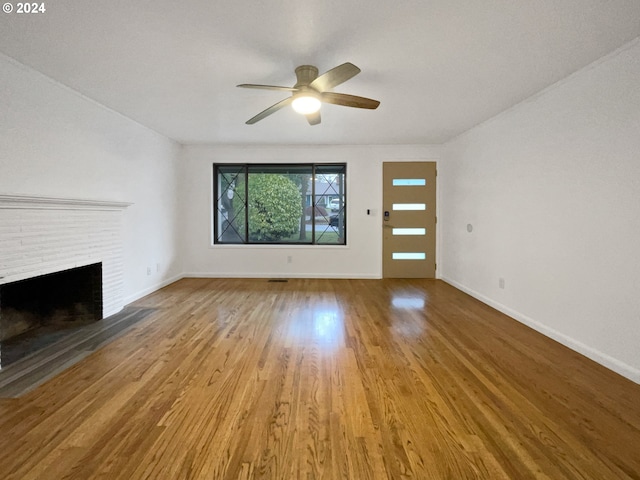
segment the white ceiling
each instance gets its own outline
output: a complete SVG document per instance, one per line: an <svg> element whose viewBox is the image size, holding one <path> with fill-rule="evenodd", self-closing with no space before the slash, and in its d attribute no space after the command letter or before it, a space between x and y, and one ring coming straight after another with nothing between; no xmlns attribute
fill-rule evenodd
<svg viewBox="0 0 640 480"><path fill-rule="evenodd" d="M158 132L183 143L252 144L438 144L499 113L640 35L640 0L313 0L186 0L45 0L46 14L1 14L0 49L7 55ZM294 67L301 64L317 65L321 73L348 60L363 69L360 74L334 90L379 99L382 105L374 112L325 104L322 109L322 125L312 127L289 107L250 127L243 122L285 97L287 93L235 88L238 83L257 83L291 86L295 83Z"/></svg>

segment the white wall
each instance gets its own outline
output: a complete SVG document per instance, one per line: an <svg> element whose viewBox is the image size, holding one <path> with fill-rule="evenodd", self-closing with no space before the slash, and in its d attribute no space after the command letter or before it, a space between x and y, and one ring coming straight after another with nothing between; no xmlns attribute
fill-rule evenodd
<svg viewBox="0 0 640 480"><path fill-rule="evenodd" d="M188 146L183 150L183 160L186 173L184 193L186 230L185 251L185 271L192 276L288 277L351 278L381 278L381 239L382 165L384 161L405 160L437 161L440 148L424 146L288 146L280 147ZM280 163L311 162L347 162L347 246L212 246L212 166L213 162ZM292 264L287 263L287 256L292 256ZM373 210L373 215L367 215L367 209Z"/></svg>
<svg viewBox="0 0 640 480"><path fill-rule="evenodd" d="M125 272L124 277L124 299L130 301L182 273L178 257L180 228L178 221L179 145L152 131L96 103L5 56L0 55L0 193L117 201L134 203L124 211L123 227ZM147 267L151 267L151 275L147 275Z"/></svg>
<svg viewBox="0 0 640 480"><path fill-rule="evenodd" d="M640 383L640 43L638 39L523 103L447 143L443 155L445 159L440 168L442 276L447 281L635 381ZM499 278L505 279L505 289L499 289ZM474 226L472 233L467 232L467 223Z"/></svg>

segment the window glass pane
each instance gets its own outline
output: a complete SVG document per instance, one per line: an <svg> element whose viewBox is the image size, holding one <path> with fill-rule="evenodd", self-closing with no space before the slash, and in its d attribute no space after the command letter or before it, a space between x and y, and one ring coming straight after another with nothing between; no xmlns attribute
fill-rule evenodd
<svg viewBox="0 0 640 480"><path fill-rule="evenodd" d="M217 194L216 204L215 229L217 242L226 243L243 243L246 239L246 232L245 228L246 216L246 209L244 195L243 196L245 176L243 167L231 166L225 166L218 169L216 190Z"/></svg>
<svg viewBox="0 0 640 480"><path fill-rule="evenodd" d="M409 203L399 203L397 204L393 204L393 210L408 210L413 211L422 210L426 210L426 206L423 202L422 204L417 203L413 204Z"/></svg>
<svg viewBox="0 0 640 480"><path fill-rule="evenodd" d="M426 184L426 180L424 179L393 179L392 182L393 186L425 186Z"/></svg>
<svg viewBox="0 0 640 480"><path fill-rule="evenodd" d="M282 164L263 165L257 164L246 165L216 164L214 168L214 243L345 244L346 232L346 165Z"/></svg>
<svg viewBox="0 0 640 480"><path fill-rule="evenodd" d="M310 175L312 172L312 165L282 164L272 164L268 165L258 164L251 164L247 165L248 173L258 173L286 175Z"/></svg>
<svg viewBox="0 0 640 480"><path fill-rule="evenodd" d="M392 230L392 234L395 235L425 235L426 233L426 229L424 228L393 228Z"/></svg>
<svg viewBox="0 0 640 480"><path fill-rule="evenodd" d="M248 223L249 241L256 243L310 243L312 238L306 238L304 207L304 198L301 194L301 183L306 181L310 175L286 173L254 173L250 167L248 177Z"/></svg>
<svg viewBox="0 0 640 480"><path fill-rule="evenodd" d="M313 184L314 194L313 202L315 214L314 227L315 241L319 244L345 244L346 214L346 169L344 165L317 165L315 171L315 175Z"/></svg>
<svg viewBox="0 0 640 480"><path fill-rule="evenodd" d="M392 253L392 260L426 260L426 254L422 252L396 252Z"/></svg>

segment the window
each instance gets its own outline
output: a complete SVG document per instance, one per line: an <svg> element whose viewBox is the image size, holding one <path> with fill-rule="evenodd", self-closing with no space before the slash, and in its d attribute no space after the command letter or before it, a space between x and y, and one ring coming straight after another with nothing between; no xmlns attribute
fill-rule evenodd
<svg viewBox="0 0 640 480"><path fill-rule="evenodd" d="M346 245L346 164L214 164L214 223L214 244L279 244Z"/></svg>

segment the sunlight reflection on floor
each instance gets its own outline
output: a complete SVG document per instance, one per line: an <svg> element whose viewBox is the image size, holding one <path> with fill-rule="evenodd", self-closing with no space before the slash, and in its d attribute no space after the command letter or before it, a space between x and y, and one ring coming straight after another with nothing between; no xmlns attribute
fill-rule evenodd
<svg viewBox="0 0 640 480"><path fill-rule="evenodd" d="M424 334L427 326L427 322L424 313L426 301L423 292L413 291L411 292L405 292L393 293L391 299L391 307L398 311L398 315L391 316L392 323L391 328L392 332L406 338L417 338Z"/></svg>
<svg viewBox="0 0 640 480"><path fill-rule="evenodd" d="M289 334L298 342L308 343L307 344L321 347L323 351L330 352L339 348L343 348L345 344L344 339L344 315L340 306L334 303L322 303L306 309L290 323Z"/></svg>

